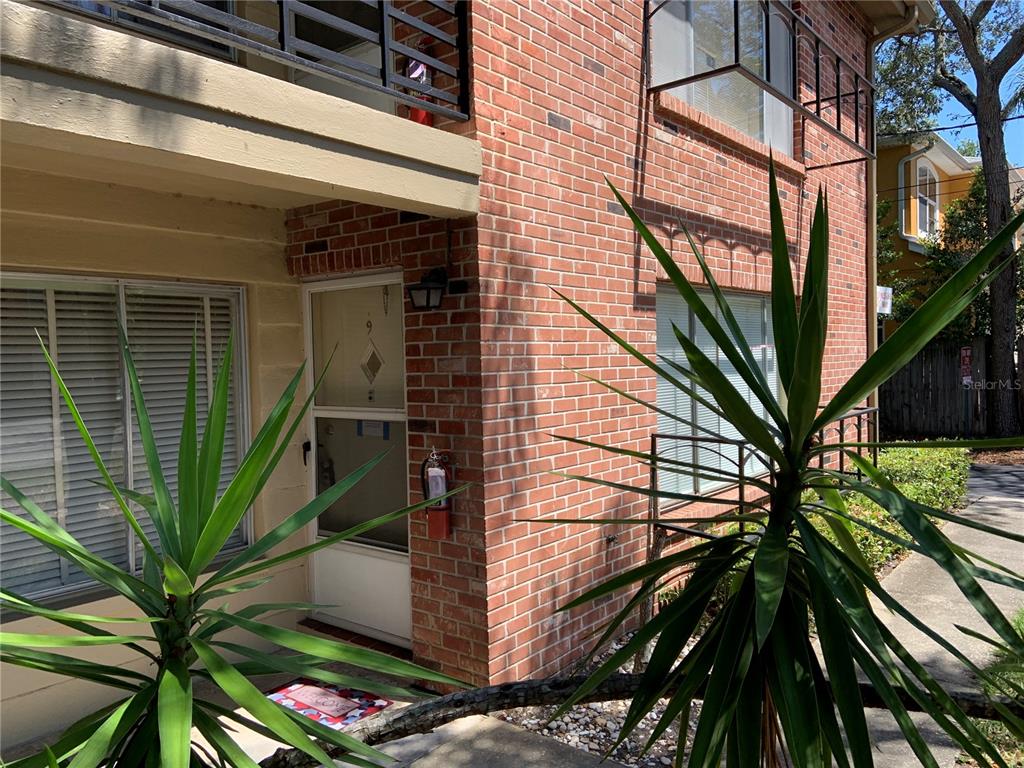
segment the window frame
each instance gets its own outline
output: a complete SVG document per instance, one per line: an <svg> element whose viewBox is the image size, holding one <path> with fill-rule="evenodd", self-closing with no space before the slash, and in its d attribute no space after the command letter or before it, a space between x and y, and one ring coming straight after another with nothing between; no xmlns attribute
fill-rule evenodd
<svg viewBox="0 0 1024 768"><path fill-rule="evenodd" d="M126 291L133 288L196 297L217 297L233 299L236 310L236 324L233 330L234 335L236 400L235 405L239 464L249 448L252 440L249 365L247 334L247 293L244 285L197 281L152 279L86 275L65 272L43 273L1 270L0 278L5 286L56 290L69 284L86 283L112 288L116 298L117 316L131 343L130 331L126 322ZM25 596L49 606L70 606L114 595L111 589L88 579L83 582L35 592L25 592ZM124 403L122 427L126 486L131 487L135 453L133 444L134 418L126 369L122 366L120 374ZM253 544L255 530L251 507L244 515L240 524L241 544L220 551L209 567L215 568ZM128 570L137 576L141 571L141 563L137 561L138 544L135 537L126 529L126 547L129 561ZM50 338L47 343L52 348L56 340ZM8 611L4 611L3 620L9 620Z"/></svg>
<svg viewBox="0 0 1024 768"><path fill-rule="evenodd" d="M930 238L937 236L939 224L939 179L938 174L933 164L925 158L919 158L917 165L916 185L917 199L917 236ZM934 182L934 196L925 195L927 187ZM924 225L922 213L927 213L928 222L934 225L930 228ZM922 182L922 174L926 174L931 178Z"/></svg>

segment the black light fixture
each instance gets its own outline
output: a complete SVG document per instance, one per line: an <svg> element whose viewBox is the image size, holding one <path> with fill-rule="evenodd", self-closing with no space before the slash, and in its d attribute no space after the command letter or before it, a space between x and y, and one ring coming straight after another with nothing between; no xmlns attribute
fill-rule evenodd
<svg viewBox="0 0 1024 768"><path fill-rule="evenodd" d="M446 269L442 267L438 267L431 270L423 275L419 283L407 285L407 291L412 307L416 310L431 310L439 308L448 283L448 277Z"/></svg>

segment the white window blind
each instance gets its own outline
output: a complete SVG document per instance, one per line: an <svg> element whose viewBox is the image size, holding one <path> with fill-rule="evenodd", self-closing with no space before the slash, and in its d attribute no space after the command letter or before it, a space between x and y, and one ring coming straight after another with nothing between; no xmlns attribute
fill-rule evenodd
<svg viewBox="0 0 1024 768"><path fill-rule="evenodd" d="M49 374L35 334L37 330L50 349L114 480L144 493L152 489L129 397L117 341L117 322L124 324L136 361L166 475L173 495L191 342L196 333L199 421L202 429L214 375L232 328L240 333L240 290L220 287L110 281L37 279L4 275L0 301L0 471L91 550L122 567L139 570L141 547L132 537L110 493L94 483L100 476ZM26 596L49 596L89 586L88 577L19 531L3 525L0 575L6 588ZM244 380L239 350L234 360L223 474L225 480L237 467L244 442ZM142 509L135 509L142 525L156 545L152 523ZM245 544L244 524L227 544L230 549ZM11 499L3 498L5 508L21 513ZM235 350L244 349L243 339L236 337Z"/></svg>
<svg viewBox="0 0 1024 768"><path fill-rule="evenodd" d="M651 85L655 86L718 69L734 63L735 53L733 3L720 0L668 0L658 5L651 18ZM758 85L737 72L730 72L669 89L669 93L751 137L769 144L776 150L792 155L794 126L792 108L766 92ZM740 0L740 64L787 95L792 95L792 34L784 20L772 9L770 18L770 35L765 36L765 19L761 4L755 0ZM772 49L766 50L765 39L770 39Z"/></svg>
<svg viewBox="0 0 1024 768"><path fill-rule="evenodd" d="M672 286L665 285L658 288L656 301L657 335L656 347L659 355L689 367L682 349L672 329L673 323L689 336L709 358L716 363L729 380L759 414L766 415L762 406L686 303ZM709 432L731 439L742 439L739 431L708 408L685 395L664 378L659 377L657 384L657 405L663 410L689 421L689 426L659 413L657 428L659 435L683 437L710 437ZM757 295L732 294L727 296L729 304L769 383L777 386L776 362L768 299ZM657 444L658 454L668 459L696 464L704 468L737 472L739 456L737 447L692 440L660 437ZM679 493L708 493L728 483L694 477L699 470L683 470L658 472L658 489ZM756 458L748 457L745 472L759 474L764 467ZM701 293L708 306L715 306L711 295ZM705 391L698 390L699 394L713 404L715 400Z"/></svg>

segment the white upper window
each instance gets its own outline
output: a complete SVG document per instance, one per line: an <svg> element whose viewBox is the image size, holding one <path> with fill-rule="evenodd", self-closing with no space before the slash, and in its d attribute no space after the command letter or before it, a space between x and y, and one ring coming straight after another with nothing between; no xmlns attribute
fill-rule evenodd
<svg viewBox="0 0 1024 768"><path fill-rule="evenodd" d="M100 279L16 276L4 273L0 303L0 472L86 547L119 567L138 572L141 568L141 545L133 538L110 492L94 483L100 476L53 382L36 333L48 347L115 482L146 494L152 490L128 391L116 333L119 321L124 327L135 358L169 488L176 496L176 465L193 333L197 344L197 404L201 431L211 395L216 369L232 328L235 332L232 384L223 458L222 489L237 468L247 439L240 288ZM94 587L88 576L19 530L5 524L0 527L0 578L5 588L26 597L43 598ZM237 549L245 544L247 523L233 534L226 547ZM155 529L143 509L134 510L156 546ZM13 500L0 493L2 506L16 514L24 514Z"/></svg>
<svg viewBox="0 0 1024 768"><path fill-rule="evenodd" d="M931 164L922 159L918 162L917 181L918 216L918 235L924 237L934 237L938 230L938 183L935 171Z"/></svg>
<svg viewBox="0 0 1024 768"><path fill-rule="evenodd" d="M652 4L650 48L651 83L653 87L714 70L735 63L734 3L721 0L668 0ZM792 155L794 126L792 109L738 72L734 71L689 83L666 91L751 137L769 144L777 151ZM763 6L756 0L742 0L739 4L739 61L746 68L788 96L792 96L793 65L791 31L776 9L772 11L767 36Z"/></svg>

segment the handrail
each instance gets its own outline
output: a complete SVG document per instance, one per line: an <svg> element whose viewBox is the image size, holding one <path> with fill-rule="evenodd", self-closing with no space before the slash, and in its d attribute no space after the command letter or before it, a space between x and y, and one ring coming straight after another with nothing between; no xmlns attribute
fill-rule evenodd
<svg viewBox="0 0 1024 768"><path fill-rule="evenodd" d="M761 457L745 439L694 435L673 435L654 432L650 437L650 451L649 480L651 492L648 497L647 563L658 559L666 547L677 541L691 537L713 538L715 534L693 527L674 524L671 517L663 517L657 494L658 486L658 441L667 439L690 442L695 445L704 443L736 446L737 450L738 482L720 487L704 498L709 500L723 493L735 490L737 495L735 507L729 505L721 515L744 510L757 503L756 499L748 496L746 486L750 481L774 472L774 462L764 459L766 471L757 475L748 475L744 453ZM845 440L848 422L854 421L857 442L878 443L878 406L860 406L852 409L831 421L817 433L818 444L828 444L830 436L836 435ZM653 613L655 596L654 591L640 604L641 620L646 622ZM835 448L839 455L839 471L845 471L846 452ZM689 501L681 501L672 509L678 509L701 502L699 498ZM832 451L818 451L819 467L824 467L826 462L825 454ZM869 450L875 463L878 457L878 447L874 444ZM713 524L717 515L708 515L708 524ZM694 474L701 471L697 468L693 468ZM859 467L856 471L859 478L861 474Z"/></svg>
<svg viewBox="0 0 1024 768"><path fill-rule="evenodd" d="M723 494L735 491L737 496L735 508L741 510L747 508L753 500L747 494L749 482L774 472L774 463L765 458L745 439L696 435L674 435L654 432L650 437L650 451L649 480L651 493L648 502L648 517L652 524L649 529L648 559L658 556L665 546L679 537L695 534L692 529L677 530L675 536L666 532L672 528L671 517L663 517L662 513L696 504L703 500L720 499ZM687 472L684 466L676 472L694 477L694 500L679 500L670 510L662 510L657 493L659 487L658 474L659 440L683 441L694 445L694 462L683 462L692 465ZM820 445L828 445L833 437L839 438L836 442L844 441L851 421L856 432L856 442L878 443L878 406L860 406L852 409L832 420L817 433L816 440ZM737 461L718 453L736 466L737 482L725 482L706 495L700 494L699 474L723 474L712 468L702 470L697 460L697 447L702 444L734 446L737 451ZM818 467L824 467L828 461L827 454L838 453L838 466L840 471L846 471L846 452L838 449L817 451ZM748 457L757 457L765 466L765 471L754 474L747 471ZM868 449L874 462L878 457L878 446L874 445ZM713 522L716 515L708 515L708 521ZM734 511L730 507L722 515ZM859 467L856 471L860 478L861 474Z"/></svg>

